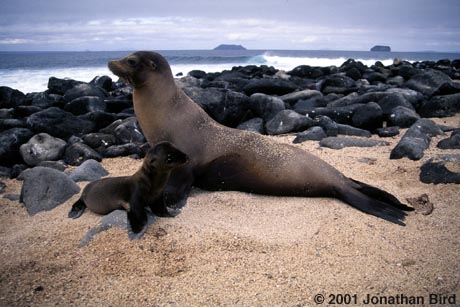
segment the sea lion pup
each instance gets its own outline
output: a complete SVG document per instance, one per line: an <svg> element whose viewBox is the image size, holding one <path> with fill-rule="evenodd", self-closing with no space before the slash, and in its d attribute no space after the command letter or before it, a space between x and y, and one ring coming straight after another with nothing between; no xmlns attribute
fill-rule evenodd
<svg viewBox="0 0 460 307"><path fill-rule="evenodd" d="M155 202L156 198L160 195L169 178L171 171L175 168L185 164L188 160L187 156L168 142L163 142L156 145L148 151L139 170L131 176L127 176L106 178L89 183L84 189L80 198L73 206L68 215L72 219L79 218L87 207L92 211L98 214L107 214L114 210L121 209L128 211L127 215L131 229L135 233L139 233L143 228L147 221L147 214L144 207L149 206L154 214L161 216L169 216L167 208L156 206L162 202Z"/></svg>
<svg viewBox="0 0 460 307"><path fill-rule="evenodd" d="M110 61L108 65L111 71L133 87L133 97L135 114L150 145L162 141L174 143L180 150L187 154L190 160L188 164L174 170L166 186L161 199L167 206L183 206L192 185L209 190L237 190L268 195L335 197L362 211L401 225L407 211L414 210L401 203L392 195L382 190L348 178L322 160L296 147L278 143L265 136L249 132L226 127L213 120L176 85L169 64L159 53L140 51L119 60Z"/></svg>

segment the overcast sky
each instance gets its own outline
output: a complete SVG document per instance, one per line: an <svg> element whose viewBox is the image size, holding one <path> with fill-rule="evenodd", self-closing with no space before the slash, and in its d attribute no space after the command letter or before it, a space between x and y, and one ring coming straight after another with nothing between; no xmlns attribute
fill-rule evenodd
<svg viewBox="0 0 460 307"><path fill-rule="evenodd" d="M0 50L126 50L149 49L159 50L180 49L211 49L222 43L241 44L250 49L306 49L367 50L375 44L391 45L393 51L460 51L460 0L302 0L265 0L261 1L245 0L195 0L191 1L163 0L110 0L0 0Z"/></svg>

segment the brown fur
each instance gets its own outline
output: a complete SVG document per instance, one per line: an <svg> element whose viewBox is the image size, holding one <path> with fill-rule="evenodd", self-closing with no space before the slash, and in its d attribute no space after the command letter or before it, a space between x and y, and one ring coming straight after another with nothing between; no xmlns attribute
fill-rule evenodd
<svg viewBox="0 0 460 307"><path fill-rule="evenodd" d="M136 115L149 144L168 140L189 156L190 162L173 173L165 193L180 195L183 201L192 183L198 187L214 190L239 190L262 194L306 196L326 196L339 198L363 211L379 216L398 223L405 217L401 209L411 209L399 203L392 203L382 199L375 199L358 191L356 182L350 180L324 161L294 146L279 144L264 136L223 126L213 120L176 85L168 63L161 55L151 52L137 52L122 59L109 62L109 68L117 75L129 82L134 87L133 96ZM179 197L170 197L175 202L180 202Z"/></svg>

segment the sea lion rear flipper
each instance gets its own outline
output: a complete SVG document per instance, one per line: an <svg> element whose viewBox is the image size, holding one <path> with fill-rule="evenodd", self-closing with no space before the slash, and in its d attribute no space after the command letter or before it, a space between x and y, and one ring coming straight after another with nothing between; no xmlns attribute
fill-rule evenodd
<svg viewBox="0 0 460 307"><path fill-rule="evenodd" d="M84 212L86 208L86 206L82 199L81 198L76 202L74 203L68 215L69 218L75 219L81 216Z"/></svg>
<svg viewBox="0 0 460 307"><path fill-rule="evenodd" d="M337 197L347 203L359 210L364 212L381 218L396 224L403 226L406 226L403 222L407 214L400 208L394 206L394 204L390 204L382 201L378 199L373 198L352 187L348 187L338 193Z"/></svg>
<svg viewBox="0 0 460 307"><path fill-rule="evenodd" d="M359 191L366 195L370 197L389 204L404 211L414 211L414 208L408 206L400 202L396 197L385 191L375 187L359 181L349 178L355 185L354 187Z"/></svg>

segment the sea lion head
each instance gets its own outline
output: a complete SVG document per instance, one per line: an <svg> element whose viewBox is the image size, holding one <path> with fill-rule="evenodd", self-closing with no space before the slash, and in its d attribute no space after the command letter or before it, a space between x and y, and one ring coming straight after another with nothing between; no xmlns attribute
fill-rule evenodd
<svg viewBox="0 0 460 307"><path fill-rule="evenodd" d="M109 61L108 66L110 70L124 81L136 88L140 88L151 82L156 83L154 82L160 78L169 78L173 79L172 73L169 64L163 56L157 53L148 51L139 51L118 60Z"/></svg>
<svg viewBox="0 0 460 307"><path fill-rule="evenodd" d="M168 142L162 142L157 144L152 148L148 151L144 159L143 167L149 169L153 168L157 170L171 170L184 164L188 162L188 158L187 155Z"/></svg>

